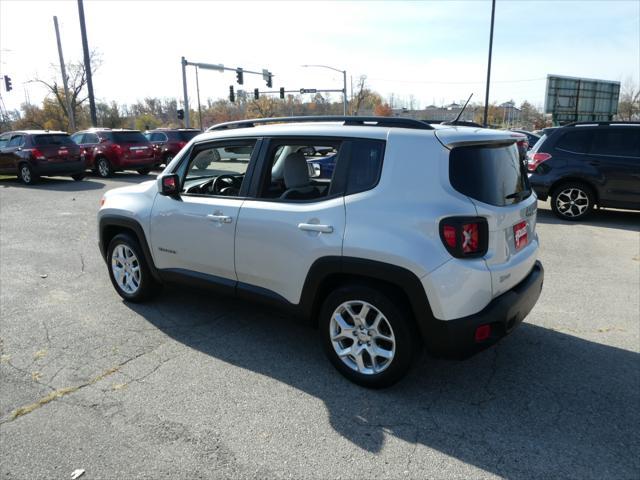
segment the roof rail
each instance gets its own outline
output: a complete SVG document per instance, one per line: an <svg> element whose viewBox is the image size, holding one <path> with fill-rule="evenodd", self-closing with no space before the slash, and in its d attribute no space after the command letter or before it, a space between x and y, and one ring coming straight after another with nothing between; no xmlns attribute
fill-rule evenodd
<svg viewBox="0 0 640 480"><path fill-rule="evenodd" d="M280 117L256 119L251 119L221 123L210 127L206 131L214 131L238 128L250 128L257 125L273 123L290 123L313 122L342 122L346 126L368 126L391 127L432 130L432 126L422 121L408 118L396 117L362 116L295 116L291 117Z"/></svg>
<svg viewBox="0 0 640 480"><path fill-rule="evenodd" d="M579 121L577 122L573 122L563 125L563 127L570 127L584 125L640 125L640 121Z"/></svg>

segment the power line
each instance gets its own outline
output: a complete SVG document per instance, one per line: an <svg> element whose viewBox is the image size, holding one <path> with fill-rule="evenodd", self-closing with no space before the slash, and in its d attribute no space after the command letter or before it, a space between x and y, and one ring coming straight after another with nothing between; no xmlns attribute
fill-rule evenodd
<svg viewBox="0 0 640 480"><path fill-rule="evenodd" d="M485 84L486 81L461 82L453 81L431 81L409 80L384 79L378 78L373 78L367 77L367 80L376 81L395 83L425 84L443 84L462 85L481 84ZM492 83L513 83L532 82L537 81L546 80L546 77L538 77L540 78L527 79L505 80L492 80Z"/></svg>

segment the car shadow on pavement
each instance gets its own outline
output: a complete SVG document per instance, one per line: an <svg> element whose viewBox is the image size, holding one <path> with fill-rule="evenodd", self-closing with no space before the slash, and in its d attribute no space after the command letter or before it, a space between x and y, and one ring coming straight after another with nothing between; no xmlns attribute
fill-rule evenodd
<svg viewBox="0 0 640 480"><path fill-rule="evenodd" d="M633 211L613 210L594 210L590 216L581 221L569 221L563 220L555 216L551 210L538 208L537 223L549 224L572 225L576 224L632 231L640 232L640 212Z"/></svg>
<svg viewBox="0 0 640 480"><path fill-rule="evenodd" d="M537 477L606 478L633 478L640 470L640 375L639 354L579 338L574 332L562 332L525 323L501 343L465 361L449 361L423 356L406 379L386 390L370 390L354 385L339 375L325 358L319 343L317 330L289 319L285 315L249 306L234 300L174 288L165 290L164 298L148 305L128 306L176 341L227 363L274 379L322 400L326 406L328 421L335 431L361 449L374 453L380 452L390 439L407 441L407 459L415 445L422 445L489 472L509 478ZM604 333L583 332L587 335L608 335Z"/></svg>
<svg viewBox="0 0 640 480"><path fill-rule="evenodd" d="M148 174L142 175L136 172L130 171L125 171L121 172L116 172L111 175L108 179L119 182L137 184L147 181L156 179L159 172L152 172ZM96 176L89 177L91 178L100 178Z"/></svg>
<svg viewBox="0 0 640 480"><path fill-rule="evenodd" d="M70 178L61 178L43 177L38 180L38 182L32 185L26 185L22 183L16 178L6 178L0 179L0 188L20 188L32 190L43 190L67 192L73 192L93 190L97 190L103 188L106 184L86 176L82 181L75 181Z"/></svg>

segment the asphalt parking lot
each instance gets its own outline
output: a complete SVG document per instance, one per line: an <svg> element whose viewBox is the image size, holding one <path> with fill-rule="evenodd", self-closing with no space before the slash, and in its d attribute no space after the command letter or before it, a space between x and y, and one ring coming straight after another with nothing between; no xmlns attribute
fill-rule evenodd
<svg viewBox="0 0 640 480"><path fill-rule="evenodd" d="M588 223L568 224L555 219L546 204L540 204L538 230L546 276L542 297L524 324L497 346L464 362L422 358L407 379L389 390L370 391L351 384L335 372L322 353L315 331L261 307L186 288L168 287L154 303L133 306L123 302L111 286L97 244L95 213L104 190L143 181L139 174L118 174L114 179L75 182L51 178L29 188L9 179L0 180L0 468L3 479L68 478L75 469L85 469L84 479L149 478L520 478L633 479L640 475L640 212L599 211Z"/></svg>

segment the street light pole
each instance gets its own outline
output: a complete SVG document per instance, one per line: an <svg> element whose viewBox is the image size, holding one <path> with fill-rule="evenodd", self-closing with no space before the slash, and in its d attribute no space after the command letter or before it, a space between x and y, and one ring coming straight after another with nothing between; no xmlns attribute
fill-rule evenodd
<svg viewBox="0 0 640 480"><path fill-rule="evenodd" d="M489 99L490 78L491 70L492 53L493 35L494 27L495 5L495 0L492 0L491 24L490 29L490 36L489 51L487 73L486 92L485 97L485 101L483 121L483 126L487 127Z"/></svg>
<svg viewBox="0 0 640 480"><path fill-rule="evenodd" d="M188 99L187 86L186 73L186 69L187 61L184 56L181 59L182 70L183 86L183 91L184 99L183 103L184 113L185 127L190 129L190 120Z"/></svg>
<svg viewBox="0 0 640 480"><path fill-rule="evenodd" d="M302 65L302 67L313 67L324 68L339 72L343 74L343 87L342 91L343 95L343 115L347 116L347 91L346 74L346 70L342 70L332 67L325 65Z"/></svg>

